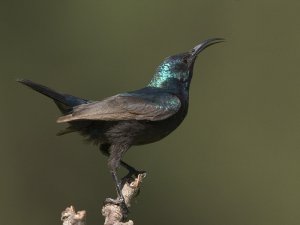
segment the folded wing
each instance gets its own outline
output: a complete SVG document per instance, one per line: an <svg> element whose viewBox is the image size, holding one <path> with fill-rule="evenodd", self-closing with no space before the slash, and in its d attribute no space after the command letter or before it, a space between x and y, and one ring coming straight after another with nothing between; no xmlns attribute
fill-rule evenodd
<svg viewBox="0 0 300 225"><path fill-rule="evenodd" d="M72 113L58 118L57 122L60 123L64 122L68 122L76 120L101 120L106 121L129 120L146 120L153 121L162 120L167 118L173 115L180 109L181 104L179 98L174 95L168 93L152 94L141 94L125 93L123 94L119 94L105 99L101 101L97 101L81 105L74 107Z"/></svg>

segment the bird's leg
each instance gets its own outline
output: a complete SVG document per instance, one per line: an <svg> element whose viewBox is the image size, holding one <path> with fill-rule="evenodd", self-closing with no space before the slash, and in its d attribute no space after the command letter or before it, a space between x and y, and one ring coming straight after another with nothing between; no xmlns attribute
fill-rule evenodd
<svg viewBox="0 0 300 225"><path fill-rule="evenodd" d="M121 160L120 163L120 165L124 168L128 170L128 174L124 177L126 180L131 179L138 176L138 174L143 174L147 172L143 171L140 171L136 169L130 165L125 162ZM101 144L100 146L100 150L104 155L109 157L110 155L109 149L111 145L109 144Z"/></svg>
<svg viewBox="0 0 300 225"><path fill-rule="evenodd" d="M117 175L116 171L112 171L111 173L114 181L116 185L116 189L117 191L118 197L120 200L120 204L123 204L123 202L125 206L127 211L128 211L127 207L125 203L125 199L122 193L122 188L121 183L118 178Z"/></svg>
<svg viewBox="0 0 300 225"><path fill-rule="evenodd" d="M128 170L128 174L123 178L129 179L127 178L132 179L134 175L135 178L138 177L139 174L143 174L147 172L145 171L141 171L136 169L123 161L120 161L121 166L122 166Z"/></svg>
<svg viewBox="0 0 300 225"><path fill-rule="evenodd" d="M117 171L111 171L112 176L115 183L118 196L118 198L117 199L107 198L104 203L105 204L109 203L112 204L119 205L121 207L123 219L124 221L127 217L129 212L129 210L126 204L125 199L122 193L121 183L118 178L116 172Z"/></svg>
<svg viewBox="0 0 300 225"><path fill-rule="evenodd" d="M121 183L118 178L117 173L117 168L119 167L122 155L125 153L128 148L128 146L124 145L111 145L109 150L110 154L108 161L108 166L112 175L113 179L115 183L118 196L117 200L110 199L106 199L106 203L108 202L114 204L116 204L120 206L122 210L123 218L126 218L129 212L128 208L126 204L125 199L122 193L122 187Z"/></svg>

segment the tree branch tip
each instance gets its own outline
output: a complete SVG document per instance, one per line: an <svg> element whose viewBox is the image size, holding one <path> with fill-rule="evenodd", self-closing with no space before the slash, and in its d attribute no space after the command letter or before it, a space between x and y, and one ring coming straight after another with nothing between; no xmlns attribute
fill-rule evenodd
<svg viewBox="0 0 300 225"><path fill-rule="evenodd" d="M71 205L71 206L66 208L61 214L61 221L63 221L63 225L85 225L86 215L86 211L84 210L76 212L75 207Z"/></svg>

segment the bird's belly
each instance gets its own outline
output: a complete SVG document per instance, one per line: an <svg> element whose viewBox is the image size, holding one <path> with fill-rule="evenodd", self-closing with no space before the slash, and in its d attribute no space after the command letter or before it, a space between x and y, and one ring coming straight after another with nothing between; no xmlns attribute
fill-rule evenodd
<svg viewBox="0 0 300 225"><path fill-rule="evenodd" d="M129 145L141 145L155 142L160 140L170 134L174 130L178 127L183 120L186 114L187 110L182 110L174 116L164 120L158 121L129 120L127 121L83 121L83 124L73 124L74 129L77 130L91 142L95 144L104 143L114 144L121 143Z"/></svg>
<svg viewBox="0 0 300 225"><path fill-rule="evenodd" d="M139 145L151 143L158 141L169 135L172 132L181 124L185 117L187 113L187 107L182 107L182 108L178 113L171 117L167 119L160 121L152 121L144 122L148 125L146 129L142 132L143 134L137 138L137 141L133 144L135 145Z"/></svg>
<svg viewBox="0 0 300 225"><path fill-rule="evenodd" d="M183 119L174 118L170 118L162 121L121 121L119 122L106 132L106 137L111 143L122 142L130 143L130 145L141 145L155 142L160 140L168 135L179 126Z"/></svg>
<svg viewBox="0 0 300 225"><path fill-rule="evenodd" d="M133 145L140 145L147 144L151 143L156 142L162 139L171 133L176 127L161 128L161 127L154 125L152 126L148 126L148 128L142 132L137 135L135 141L134 139Z"/></svg>

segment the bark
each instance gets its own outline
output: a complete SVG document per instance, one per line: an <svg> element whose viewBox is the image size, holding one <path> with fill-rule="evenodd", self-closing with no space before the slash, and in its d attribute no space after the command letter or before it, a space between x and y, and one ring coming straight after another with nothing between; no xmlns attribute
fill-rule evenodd
<svg viewBox="0 0 300 225"><path fill-rule="evenodd" d="M134 224L132 220L127 220L126 215L123 215L122 210L120 206L107 201L102 208L102 214L105 218L104 225L132 225ZM61 219L64 225L86 225L86 211L84 210L76 212L75 207L71 206L65 209L62 213ZM138 175L133 181L125 183L122 189L122 193L124 197L126 205L129 209L132 199L138 194L141 186L141 184L146 175L145 173Z"/></svg>

